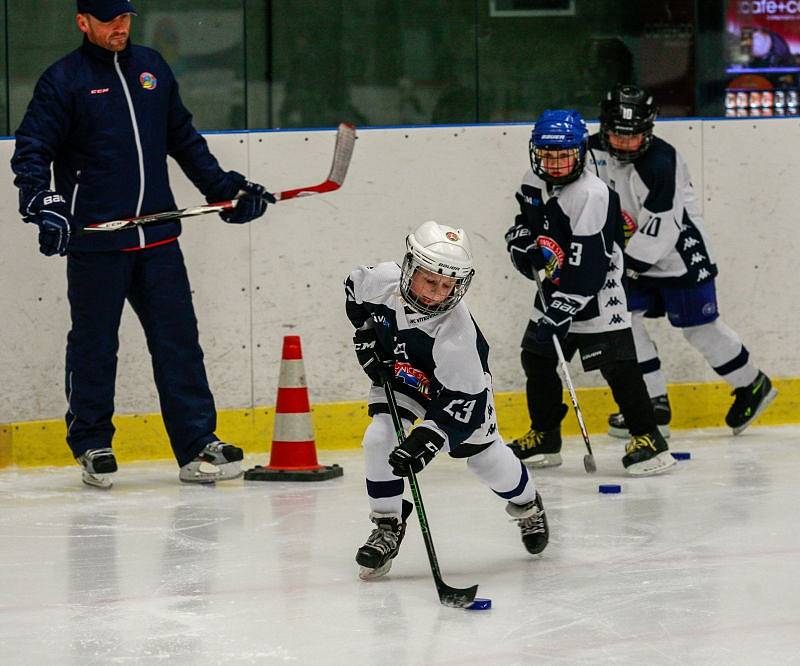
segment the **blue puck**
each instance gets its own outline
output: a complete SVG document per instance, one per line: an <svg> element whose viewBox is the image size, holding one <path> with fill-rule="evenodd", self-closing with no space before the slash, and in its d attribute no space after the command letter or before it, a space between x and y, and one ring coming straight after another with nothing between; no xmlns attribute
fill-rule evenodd
<svg viewBox="0 0 800 666"><path fill-rule="evenodd" d="M616 484L601 484L598 488L599 492L603 494L612 494L621 493L621 486Z"/></svg>
<svg viewBox="0 0 800 666"><path fill-rule="evenodd" d="M687 460L691 459L691 453L689 452L672 452L671 454L674 459L679 460Z"/></svg>
<svg viewBox="0 0 800 666"><path fill-rule="evenodd" d="M486 610L491 609L492 605L491 599L485 598L475 598L473 602L465 608L468 610Z"/></svg>

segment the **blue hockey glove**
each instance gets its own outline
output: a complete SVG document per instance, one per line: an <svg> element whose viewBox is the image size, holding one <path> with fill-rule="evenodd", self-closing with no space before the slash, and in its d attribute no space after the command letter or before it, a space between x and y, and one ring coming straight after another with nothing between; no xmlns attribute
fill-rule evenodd
<svg viewBox="0 0 800 666"><path fill-rule="evenodd" d="M357 330L353 338L354 349L358 360L367 376L377 385L382 385L394 375L394 360L387 358L377 340L374 328Z"/></svg>
<svg viewBox="0 0 800 666"><path fill-rule="evenodd" d="M64 198L58 193L51 191L40 191L29 203L27 209L30 215L24 218L25 222L38 224L39 230L39 251L46 256L56 255L65 256L70 241L72 221L69 209Z"/></svg>
<svg viewBox="0 0 800 666"><path fill-rule="evenodd" d="M417 474L431 461L444 445L444 439L438 432L421 425L412 430L402 445L397 447L390 453L388 461L395 475L402 477L409 476L409 469Z"/></svg>
<svg viewBox="0 0 800 666"><path fill-rule="evenodd" d="M238 224L248 223L264 214L267 208L268 203L274 204L277 199L261 185L247 181L243 175L234 171L226 172L223 183L214 191L214 201L209 200L209 204L218 201L237 199L237 204L233 209L222 211L219 216L227 223Z"/></svg>
<svg viewBox="0 0 800 666"><path fill-rule="evenodd" d="M561 341L565 338L569 330L574 315L578 312L579 308L578 304L573 300L565 297L556 297L551 300L550 304L547 308L543 317L538 320L536 328L536 341L544 345L552 343L552 336L555 334Z"/></svg>
<svg viewBox="0 0 800 666"><path fill-rule="evenodd" d="M534 262L534 258L537 247L531 231L525 226L521 224L516 224L506 232L505 237L510 258L515 268L527 278L533 280L534 278L533 273L536 269Z"/></svg>

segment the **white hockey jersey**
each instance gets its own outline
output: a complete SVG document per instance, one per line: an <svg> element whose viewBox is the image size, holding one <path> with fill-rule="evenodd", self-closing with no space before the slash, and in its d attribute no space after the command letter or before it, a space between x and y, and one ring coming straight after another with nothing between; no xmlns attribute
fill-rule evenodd
<svg viewBox="0 0 800 666"><path fill-rule="evenodd" d="M356 328L374 327L383 355L395 359L393 386L399 405L422 419L424 424L443 434L451 452L462 443L480 445L490 443L499 437L488 360L489 346L462 299L451 311L436 315L420 314L409 307L400 294L401 269L396 263L386 262L373 267L361 266L353 270L345 281L347 315ZM386 402L384 388L373 386L369 398L370 405Z"/></svg>
<svg viewBox="0 0 800 666"><path fill-rule="evenodd" d="M681 155L668 143L654 136L647 152L632 163L620 163L603 149L598 133L590 137L586 168L597 174L613 190L618 193L624 213L632 220L636 228L625 248L625 266L638 276L638 283L680 287L694 286L714 278L717 274L699 205L692 186L687 165Z"/></svg>
<svg viewBox="0 0 800 666"><path fill-rule="evenodd" d="M631 325L623 283L623 233L619 199L594 173L584 170L578 179L562 187L548 188L547 184L529 168L516 195L520 208L515 223L528 227L538 244L546 277L543 284L547 304L555 296L562 295L579 304L580 309L574 317L569 330L573 333L596 333L627 328ZM537 299L533 319L538 319L542 311Z"/></svg>

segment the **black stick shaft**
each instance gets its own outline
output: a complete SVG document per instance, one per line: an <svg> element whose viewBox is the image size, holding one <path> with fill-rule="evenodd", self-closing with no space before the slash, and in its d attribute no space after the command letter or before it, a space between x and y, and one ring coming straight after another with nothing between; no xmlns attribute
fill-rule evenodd
<svg viewBox="0 0 800 666"><path fill-rule="evenodd" d="M409 482L425 545L432 572L438 588L441 581L441 574L432 538L430 531L419 485L413 470L409 470ZM405 441L405 434L399 414L395 396L388 379L384 385L390 412L398 441L402 445Z"/></svg>
<svg viewBox="0 0 800 666"><path fill-rule="evenodd" d="M579 425L583 439L589 455L592 459L590 465L594 465L592 450L588 433L577 398L577 395L572 382L567 363L557 336L553 334L552 338L562 371ZM542 304L543 309L547 309L542 282L538 270L534 267L533 271L538 290L537 294Z"/></svg>

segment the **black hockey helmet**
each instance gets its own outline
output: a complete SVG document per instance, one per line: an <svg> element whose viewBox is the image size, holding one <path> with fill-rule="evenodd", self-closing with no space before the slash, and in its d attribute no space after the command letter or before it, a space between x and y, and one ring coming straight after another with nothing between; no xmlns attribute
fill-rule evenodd
<svg viewBox="0 0 800 666"><path fill-rule="evenodd" d="M631 162L645 153L651 143L653 127L658 110L651 95L637 86L630 84L619 84L606 94L600 108L600 138L604 149L620 162ZM608 139L608 132L629 136L641 134L644 138L638 149L630 151L624 151L613 148Z"/></svg>

